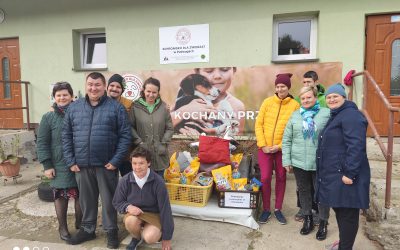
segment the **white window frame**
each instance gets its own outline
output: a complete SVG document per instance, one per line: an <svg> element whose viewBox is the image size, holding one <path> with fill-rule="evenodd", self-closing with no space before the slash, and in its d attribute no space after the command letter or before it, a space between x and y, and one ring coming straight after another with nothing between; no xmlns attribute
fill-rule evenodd
<svg viewBox="0 0 400 250"><path fill-rule="evenodd" d="M105 52L106 54L106 62L104 63L97 64L91 63L86 63L88 54L88 39L91 38L98 38L102 37L106 38L106 34L104 33L81 33L80 36L80 44L81 54L80 52L81 58L81 65L82 69L90 69L97 68L101 69L103 68L107 68L107 50L107 48Z"/></svg>
<svg viewBox="0 0 400 250"><path fill-rule="evenodd" d="M275 62L296 61L317 60L317 20L318 16L296 16L292 17L274 17L273 26L273 42L272 61ZM278 43L279 37L278 28L280 23L290 22L288 21L292 22L311 21L310 36L310 54L304 54L282 55L278 55Z"/></svg>

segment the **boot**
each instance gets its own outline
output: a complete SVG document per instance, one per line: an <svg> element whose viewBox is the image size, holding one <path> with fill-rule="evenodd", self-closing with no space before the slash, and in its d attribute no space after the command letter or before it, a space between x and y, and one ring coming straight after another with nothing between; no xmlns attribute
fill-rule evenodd
<svg viewBox="0 0 400 250"><path fill-rule="evenodd" d="M60 237L60 239L65 241L69 239L71 236L68 230L67 221L68 200L62 197L60 198L59 198L54 201L56 213L59 225L59 229L58 229Z"/></svg>
<svg viewBox="0 0 400 250"><path fill-rule="evenodd" d="M75 207L74 205L75 211L75 227L76 229L80 229L81 224L83 215L82 212L79 201L79 199L75 199L75 205L74 203Z"/></svg>
<svg viewBox="0 0 400 250"><path fill-rule="evenodd" d="M321 241L326 239L327 235L327 228L328 222L325 220L320 220L320 222L318 230L316 234L316 239Z"/></svg>
<svg viewBox="0 0 400 250"><path fill-rule="evenodd" d="M112 229L114 230L109 230L107 233L107 247L111 249L117 249L119 247L118 230L119 229Z"/></svg>
<svg viewBox="0 0 400 250"><path fill-rule="evenodd" d="M313 220L313 216L311 215L305 215L304 218L303 226L301 230L300 229L300 234L302 235L306 235L310 233L314 228Z"/></svg>

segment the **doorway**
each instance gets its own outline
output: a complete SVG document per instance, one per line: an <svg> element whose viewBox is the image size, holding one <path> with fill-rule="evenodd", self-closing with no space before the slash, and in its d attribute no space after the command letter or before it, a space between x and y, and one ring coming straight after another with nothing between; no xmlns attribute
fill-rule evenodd
<svg viewBox="0 0 400 250"><path fill-rule="evenodd" d="M400 107L400 13L396 14L367 16L366 40L366 70L368 70L390 103L395 107ZM389 113L373 88L369 83L367 86L367 102L366 107L380 135L387 136L388 132ZM394 136L400 136L400 125L398 122L400 118L398 111L395 115ZM371 130L368 135L372 135Z"/></svg>
<svg viewBox="0 0 400 250"><path fill-rule="evenodd" d="M11 39L0 39L0 80L7 81L13 81L20 80L21 76L20 69L20 65L19 42L18 38L13 38ZM17 108L22 107L21 84L18 84L6 82L0 82L0 108ZM23 128L23 114L22 109L17 109L13 110L0 110L0 128Z"/></svg>

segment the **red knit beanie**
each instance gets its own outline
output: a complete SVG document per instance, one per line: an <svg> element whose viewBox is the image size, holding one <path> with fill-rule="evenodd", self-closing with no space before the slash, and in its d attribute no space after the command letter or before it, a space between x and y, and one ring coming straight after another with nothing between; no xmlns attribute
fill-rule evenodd
<svg viewBox="0 0 400 250"><path fill-rule="evenodd" d="M291 81L290 79L292 75L291 73L282 73L284 74L279 74L275 77L277 77L275 81L275 85L279 84L279 83L281 84L285 84L288 88L289 90L291 87Z"/></svg>

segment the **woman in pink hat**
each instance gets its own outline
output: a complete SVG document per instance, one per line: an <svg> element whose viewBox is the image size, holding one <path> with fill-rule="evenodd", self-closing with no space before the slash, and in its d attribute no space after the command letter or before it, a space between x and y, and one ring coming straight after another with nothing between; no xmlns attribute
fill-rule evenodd
<svg viewBox="0 0 400 250"><path fill-rule="evenodd" d="M259 223L266 223L271 216L270 203L271 190L272 170L275 165L275 174L276 178L275 187L275 195L276 197L274 214L281 225L286 224L286 220L281 211L283 202L286 184L286 171L282 165L282 138L285 127L292 113L300 107L297 101L288 93L291 86L290 73L278 74L275 81L275 89L276 93L272 96L265 99L260 108L255 125L255 131L258 149L258 160L261 173L263 208L263 212L259 219Z"/></svg>

